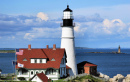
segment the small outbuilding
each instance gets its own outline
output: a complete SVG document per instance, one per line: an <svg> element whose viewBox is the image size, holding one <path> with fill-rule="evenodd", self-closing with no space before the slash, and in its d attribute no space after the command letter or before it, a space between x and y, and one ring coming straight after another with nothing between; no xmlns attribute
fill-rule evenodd
<svg viewBox="0 0 130 82"><path fill-rule="evenodd" d="M78 64L77 63L78 73L79 74L85 73L93 75L97 75L97 65L94 64L86 61L84 61Z"/></svg>
<svg viewBox="0 0 130 82"><path fill-rule="evenodd" d="M47 76L43 73L37 73L39 74L35 74L30 80L30 81L41 82L48 82L49 80Z"/></svg>

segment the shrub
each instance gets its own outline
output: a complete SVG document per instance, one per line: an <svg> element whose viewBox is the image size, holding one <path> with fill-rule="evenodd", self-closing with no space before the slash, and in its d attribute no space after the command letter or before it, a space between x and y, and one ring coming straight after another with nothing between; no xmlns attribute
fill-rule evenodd
<svg viewBox="0 0 130 82"><path fill-rule="evenodd" d="M19 77L17 78L21 81L27 80L23 77Z"/></svg>

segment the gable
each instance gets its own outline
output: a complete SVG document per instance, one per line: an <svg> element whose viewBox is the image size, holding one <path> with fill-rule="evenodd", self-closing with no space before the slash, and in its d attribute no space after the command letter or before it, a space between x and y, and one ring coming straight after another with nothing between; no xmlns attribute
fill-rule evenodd
<svg viewBox="0 0 130 82"><path fill-rule="evenodd" d="M31 81L39 82L43 82L36 74L35 77L32 78Z"/></svg>

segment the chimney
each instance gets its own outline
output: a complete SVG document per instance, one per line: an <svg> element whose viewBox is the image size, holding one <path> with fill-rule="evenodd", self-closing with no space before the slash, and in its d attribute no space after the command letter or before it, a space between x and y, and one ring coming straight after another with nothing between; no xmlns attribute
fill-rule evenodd
<svg viewBox="0 0 130 82"><path fill-rule="evenodd" d="M46 49L49 49L49 45L46 45Z"/></svg>
<svg viewBox="0 0 130 82"><path fill-rule="evenodd" d="M56 50L56 44L53 44L53 50Z"/></svg>
<svg viewBox="0 0 130 82"><path fill-rule="evenodd" d="M28 50L31 50L31 44L28 45Z"/></svg>

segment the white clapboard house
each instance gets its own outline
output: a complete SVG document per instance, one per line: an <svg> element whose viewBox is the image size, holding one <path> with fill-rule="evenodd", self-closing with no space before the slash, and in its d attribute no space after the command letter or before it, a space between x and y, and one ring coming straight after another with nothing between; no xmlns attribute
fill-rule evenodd
<svg viewBox="0 0 130 82"><path fill-rule="evenodd" d="M70 67L66 66L66 61L67 63L66 57L67 59L66 53L64 48L56 48L56 46L54 43L53 48L49 48L48 44L47 47L42 49L31 49L31 45L28 45L28 48L24 49L19 49L19 52L16 52L17 58L17 62L18 64L16 66L16 71L17 77L25 77L27 81L28 80L32 78L32 77L38 73L43 73L49 78L47 79L57 80L62 77L66 76L69 72L71 69Z"/></svg>

